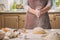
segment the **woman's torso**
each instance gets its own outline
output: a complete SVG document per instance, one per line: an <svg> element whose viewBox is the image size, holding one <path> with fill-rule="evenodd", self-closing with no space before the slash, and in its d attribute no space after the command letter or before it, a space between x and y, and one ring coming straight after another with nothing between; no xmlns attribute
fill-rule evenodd
<svg viewBox="0 0 60 40"><path fill-rule="evenodd" d="M33 29L31 28L37 27L37 20L38 22L36 15L35 15L28 11L26 15L25 28L28 28L31 29L29 28ZM43 8L47 5L47 1L49 0L28 0L29 6L34 9L36 9L36 7L41 6L39 7ZM52 28L50 26L48 14L47 12L45 13L39 17L39 19L40 27L45 28Z"/></svg>
<svg viewBox="0 0 60 40"><path fill-rule="evenodd" d="M39 6L42 8L43 8L47 5L48 1L49 0L28 0L29 6L34 9Z"/></svg>

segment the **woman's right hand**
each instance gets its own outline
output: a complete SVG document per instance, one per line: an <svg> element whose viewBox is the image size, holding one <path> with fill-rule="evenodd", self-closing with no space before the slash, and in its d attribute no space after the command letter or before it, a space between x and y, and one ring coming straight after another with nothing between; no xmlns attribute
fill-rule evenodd
<svg viewBox="0 0 60 40"><path fill-rule="evenodd" d="M40 12L37 8L35 11L35 14L38 18L40 16Z"/></svg>

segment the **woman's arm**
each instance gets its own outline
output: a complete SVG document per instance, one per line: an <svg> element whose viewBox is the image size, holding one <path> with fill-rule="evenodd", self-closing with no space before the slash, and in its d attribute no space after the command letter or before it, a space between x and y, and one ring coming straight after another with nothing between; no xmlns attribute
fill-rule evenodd
<svg viewBox="0 0 60 40"><path fill-rule="evenodd" d="M52 0L48 0L48 2L46 6L47 7L45 7L39 11L41 11L41 14L43 14L49 10L52 6Z"/></svg>
<svg viewBox="0 0 60 40"><path fill-rule="evenodd" d="M30 7L29 6L28 11L35 15L35 10Z"/></svg>
<svg viewBox="0 0 60 40"><path fill-rule="evenodd" d="M27 1L23 0L24 2L23 5L25 10L26 10L32 13L33 14L35 14L35 10L30 7L29 5L29 1L27 0L25 0Z"/></svg>

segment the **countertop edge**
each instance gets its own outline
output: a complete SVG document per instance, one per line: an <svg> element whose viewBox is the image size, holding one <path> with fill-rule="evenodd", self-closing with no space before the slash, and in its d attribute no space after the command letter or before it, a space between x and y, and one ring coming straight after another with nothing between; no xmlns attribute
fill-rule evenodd
<svg viewBox="0 0 60 40"><path fill-rule="evenodd" d="M15 14L20 13L27 13L25 12L0 12L0 14L3 13L17 13ZM53 13L51 14L56 13L60 13L60 12L47 12L49 13Z"/></svg>

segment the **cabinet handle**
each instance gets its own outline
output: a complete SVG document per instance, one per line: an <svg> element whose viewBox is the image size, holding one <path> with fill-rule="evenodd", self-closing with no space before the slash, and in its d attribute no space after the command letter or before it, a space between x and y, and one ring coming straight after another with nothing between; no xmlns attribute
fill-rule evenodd
<svg viewBox="0 0 60 40"><path fill-rule="evenodd" d="M53 21L51 20L50 20L51 22Z"/></svg>
<svg viewBox="0 0 60 40"><path fill-rule="evenodd" d="M22 21L25 22L25 20Z"/></svg>
<svg viewBox="0 0 60 40"><path fill-rule="evenodd" d="M2 15L1 12L0 15Z"/></svg>
<svg viewBox="0 0 60 40"><path fill-rule="evenodd" d="M56 17L54 17L54 22L56 19Z"/></svg>

